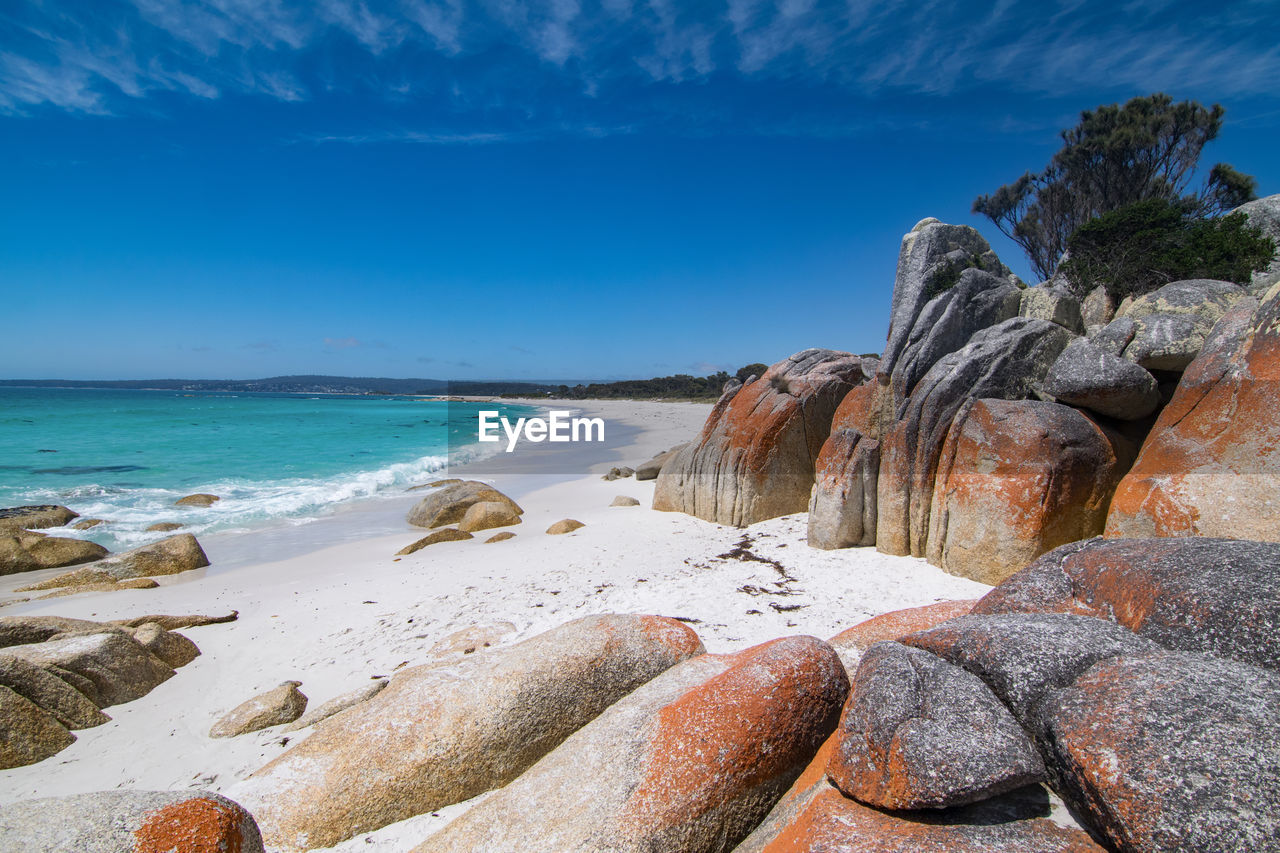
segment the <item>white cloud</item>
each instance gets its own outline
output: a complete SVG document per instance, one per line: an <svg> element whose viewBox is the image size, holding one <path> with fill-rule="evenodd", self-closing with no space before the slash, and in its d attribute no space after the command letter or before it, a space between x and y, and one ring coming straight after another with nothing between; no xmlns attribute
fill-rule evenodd
<svg viewBox="0 0 1280 853"><path fill-rule="evenodd" d="M0 58L0 109L14 113L41 104L81 113L104 113L158 91L179 91L204 99L242 92L285 101L307 100L325 89L365 87L392 100L448 89L457 76L480 75L488 103L469 94L477 111L522 96L502 90L508 84L538 90L534 76L576 81L573 89L588 99L607 98L621 87L706 80L714 75L838 86L854 97L874 98L899 93L938 95L990 86L1029 94L1062 95L1083 89L1209 92L1211 97L1272 94L1273 81L1280 78L1280 46L1266 37L1268 21L1274 25L1274 3L1236 0L1191 10L1161 2L1131 2L1122 13L1103 0L999 0L994 5L960 4L940 0L723 0L708 5L669 0L115 0L47 0L14 13ZM476 62L496 50L502 62ZM343 69L341 57L361 70Z"/></svg>

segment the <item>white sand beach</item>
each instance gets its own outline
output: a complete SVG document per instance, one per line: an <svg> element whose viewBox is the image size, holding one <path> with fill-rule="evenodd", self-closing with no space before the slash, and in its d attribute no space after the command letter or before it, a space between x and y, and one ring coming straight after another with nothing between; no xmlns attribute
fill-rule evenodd
<svg viewBox="0 0 1280 853"><path fill-rule="evenodd" d="M110 724L76 732L79 741L47 761L0 773L0 802L110 789L227 789L308 732L282 733L279 728L229 739L211 740L208 728L231 707L286 680L299 680L312 708L379 675L429 660L432 646L455 631L479 624L510 622L502 644L525 638L582 615L610 612L654 613L680 618L696 629L710 651L729 651L788 634L832 635L875 614L947 599L980 597L988 587L940 571L919 559L886 556L868 548L824 552L806 546L804 514L774 519L740 530L649 508L655 483L600 478L612 465L635 465L697 434L710 408L703 403L593 402L572 404L609 424L604 445L548 449L515 462L498 458L448 473L487 480L517 500L526 511L513 539L486 545L490 530L469 541L440 543L399 559L394 553L427 533L403 520L421 493L370 501L316 523L238 535L211 536L203 543L213 566L163 580L159 589L96 593L11 604L2 615L45 614L104 620L151 614L240 613L235 622L183 630L203 654L141 700L109 708ZM463 804L339 844L341 850L406 850L460 810ZM546 535L546 527L563 517L586 524L569 535ZM41 578L52 571L3 578L2 594ZM610 507L619 494L637 498L641 506Z"/></svg>

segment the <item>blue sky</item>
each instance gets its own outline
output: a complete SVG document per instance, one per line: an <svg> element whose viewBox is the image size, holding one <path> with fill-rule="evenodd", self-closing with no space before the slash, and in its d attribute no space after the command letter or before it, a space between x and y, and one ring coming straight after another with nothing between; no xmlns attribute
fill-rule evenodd
<svg viewBox="0 0 1280 853"><path fill-rule="evenodd" d="M0 378L256 377L290 373L468 378L624 377L735 368L750 361L772 362L809 345L870 352L883 347L899 237L925 215L979 227L1015 271L1028 274L1020 252L969 210L973 198L1046 163L1080 110L1154 91L1226 106L1227 124L1203 162L1227 161L1258 178L1262 195L1280 192L1280 6L1274 1L1204 3L752 1L675 3L664 0L384 0L101 0L20 2L0 6L0 267L8 319L0 339Z"/></svg>

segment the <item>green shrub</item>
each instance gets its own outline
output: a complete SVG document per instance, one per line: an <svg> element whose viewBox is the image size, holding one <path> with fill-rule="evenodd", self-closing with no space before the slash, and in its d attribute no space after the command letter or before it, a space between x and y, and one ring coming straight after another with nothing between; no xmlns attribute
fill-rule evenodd
<svg viewBox="0 0 1280 853"><path fill-rule="evenodd" d="M1080 296L1101 284L1116 301L1148 293L1171 281L1196 278L1205 278L1247 283L1253 271L1267 267L1275 253L1275 243L1248 224L1245 214L1233 214L1220 218L1199 218L1186 204L1160 199L1151 199L1124 206L1094 219L1077 229L1067 241L1068 259L1061 268Z"/></svg>

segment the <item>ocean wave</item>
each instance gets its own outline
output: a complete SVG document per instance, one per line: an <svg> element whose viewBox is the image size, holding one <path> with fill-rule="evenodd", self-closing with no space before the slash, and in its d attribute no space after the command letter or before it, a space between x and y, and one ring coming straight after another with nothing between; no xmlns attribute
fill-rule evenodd
<svg viewBox="0 0 1280 853"><path fill-rule="evenodd" d="M432 455L371 470L348 472L325 478L296 478L271 481L225 479L192 485L181 490L162 488L135 488L89 483L66 488L46 488L26 492L22 502L65 504L85 518L104 518L108 523L84 531L62 528L45 532L91 539L113 550L136 546L171 534L145 530L156 522L175 522L183 525L182 531L197 534L251 529L274 522L290 525L301 524L328 514L353 501L399 496L403 497L407 486L419 484L447 467L488 455L469 448L451 456ZM174 506L177 499L191 493L216 494L222 499L208 507Z"/></svg>

